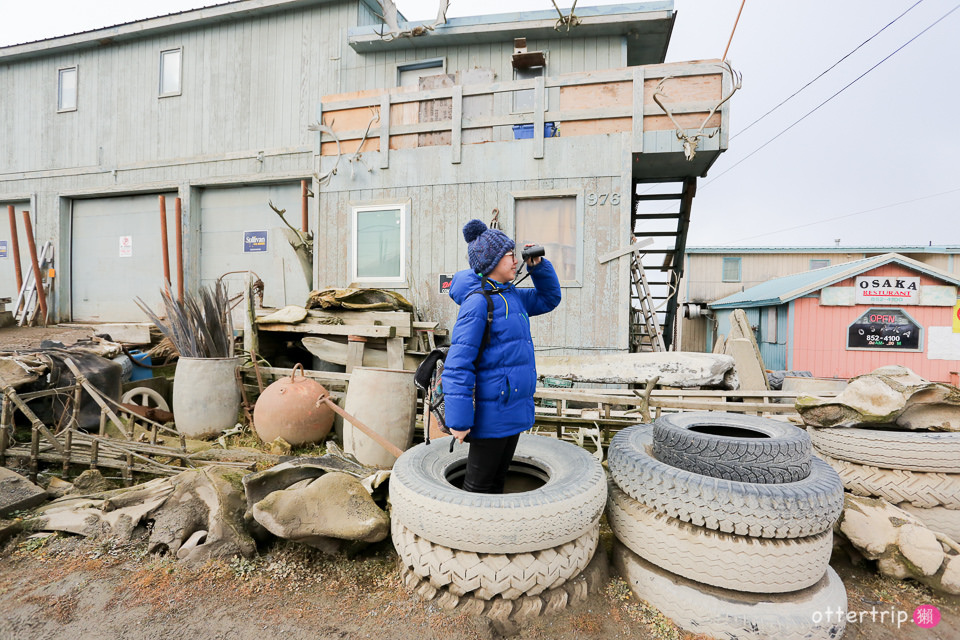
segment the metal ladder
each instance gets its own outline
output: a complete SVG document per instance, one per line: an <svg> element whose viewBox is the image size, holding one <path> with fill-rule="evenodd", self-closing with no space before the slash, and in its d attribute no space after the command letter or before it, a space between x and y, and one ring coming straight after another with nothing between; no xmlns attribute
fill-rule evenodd
<svg viewBox="0 0 960 640"><path fill-rule="evenodd" d="M638 308L631 306L631 321L630 348L631 352L654 351L666 351L663 336L653 303L653 299L643 266L637 253L633 253L631 264L631 279L634 292L633 298L638 304Z"/></svg>

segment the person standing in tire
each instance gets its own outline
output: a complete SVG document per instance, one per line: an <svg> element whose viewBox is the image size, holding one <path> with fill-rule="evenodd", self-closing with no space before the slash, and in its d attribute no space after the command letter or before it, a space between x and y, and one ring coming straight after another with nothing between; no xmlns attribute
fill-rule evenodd
<svg viewBox="0 0 960 640"><path fill-rule="evenodd" d="M468 244L469 269L455 273L449 295L460 307L442 374L446 424L460 443L469 435L469 450L463 490L479 493L502 493L507 472L521 432L531 428L534 422L534 395L537 377L529 317L552 311L561 301L561 290L555 270L549 261L539 257L528 260L526 264L535 289L517 289L513 284L518 265L514 241L500 230L490 229L481 220L473 219L464 226L463 235Z"/></svg>

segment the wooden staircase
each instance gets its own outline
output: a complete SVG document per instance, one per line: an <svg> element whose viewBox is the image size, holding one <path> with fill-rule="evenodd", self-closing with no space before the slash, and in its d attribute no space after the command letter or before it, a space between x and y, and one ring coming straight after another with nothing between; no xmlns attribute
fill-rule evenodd
<svg viewBox="0 0 960 640"><path fill-rule="evenodd" d="M647 249L635 255L631 265L630 352L649 351L663 351L672 347L678 307L676 294L684 266L684 257L693 199L696 191L696 177L688 177L675 180L657 179L634 181L634 189L645 182L667 183L676 182L680 188L678 192L634 195L631 219L631 231L637 236L665 240L666 247ZM640 203L653 201L677 201L679 205L676 212L640 213L637 208ZM655 225L661 230L652 231L644 227Z"/></svg>

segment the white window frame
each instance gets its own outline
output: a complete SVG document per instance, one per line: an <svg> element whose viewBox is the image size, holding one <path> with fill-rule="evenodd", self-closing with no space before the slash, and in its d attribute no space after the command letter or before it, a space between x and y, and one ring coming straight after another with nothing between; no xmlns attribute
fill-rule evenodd
<svg viewBox="0 0 960 640"><path fill-rule="evenodd" d="M738 283L742 282L742 257L723 257L721 260L721 281L725 283ZM729 279L725 277L726 265L727 261L736 261L737 267L737 274L736 279Z"/></svg>
<svg viewBox="0 0 960 640"><path fill-rule="evenodd" d="M158 94L158 98L162 98L178 96L182 95L183 59L183 46L160 50L159 63ZM178 77L177 90L175 91L163 92L164 55L173 52L179 53Z"/></svg>
<svg viewBox="0 0 960 640"><path fill-rule="evenodd" d="M809 259L809 269L812 270L829 267L831 263L830 259ZM826 264L819 266L814 266L814 263L818 263L821 262L825 262Z"/></svg>
<svg viewBox="0 0 960 640"><path fill-rule="evenodd" d="M584 208L585 202L583 190L567 189L548 189L542 190L511 192L510 210L510 218L513 222L513 238L517 238L517 221L516 204L518 200L544 199L566 197L576 197L576 217L577 257L574 280L559 280L562 288L583 287L583 282L585 245L584 240ZM521 260L520 254L523 247L517 247L517 260ZM532 286L529 278L520 286ZM549 253L545 258L552 259Z"/></svg>
<svg viewBox="0 0 960 640"><path fill-rule="evenodd" d="M516 90L511 93L511 113L533 113L537 107L533 105L528 109L524 109L518 108L517 103L518 97L527 95L531 96L531 102L534 101L535 89L526 89L522 90ZM529 67L529 69L538 68L542 69L542 73L540 77L547 78L547 61L544 65L536 67ZM549 109L549 91L544 91L544 110ZM519 80L518 75L519 69L513 68L513 80Z"/></svg>
<svg viewBox="0 0 960 640"><path fill-rule="evenodd" d="M406 71L414 71L424 69L434 69L439 68L442 74L446 73L446 57L433 58L414 61L403 62L396 65L396 86L401 87L401 74Z"/></svg>
<svg viewBox="0 0 960 640"><path fill-rule="evenodd" d="M58 69L57 87L57 113L63 113L77 111L79 102L79 73L78 64L66 67L62 67ZM73 71L75 75L74 106L66 108L62 107L63 101L63 73L66 71Z"/></svg>
<svg viewBox="0 0 960 640"><path fill-rule="evenodd" d="M350 245L348 249L349 256L350 282L367 286L375 286L383 288L407 288L408 263L410 259L410 215L411 201L381 200L383 201L366 201L362 203L351 203L351 220ZM399 277L359 277L358 272L357 248L358 232L357 218L359 213L367 211L380 211L390 209L400 209L401 256Z"/></svg>

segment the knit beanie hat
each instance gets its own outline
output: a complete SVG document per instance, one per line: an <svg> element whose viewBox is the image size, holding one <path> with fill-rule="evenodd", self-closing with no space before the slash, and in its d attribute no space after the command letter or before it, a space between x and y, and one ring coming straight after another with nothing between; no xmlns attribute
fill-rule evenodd
<svg viewBox="0 0 960 640"><path fill-rule="evenodd" d="M472 219L463 228L463 235L468 244L468 258L471 269L479 274L486 275L493 270L506 253L514 249L515 243L502 231L488 228L485 223L478 219Z"/></svg>

